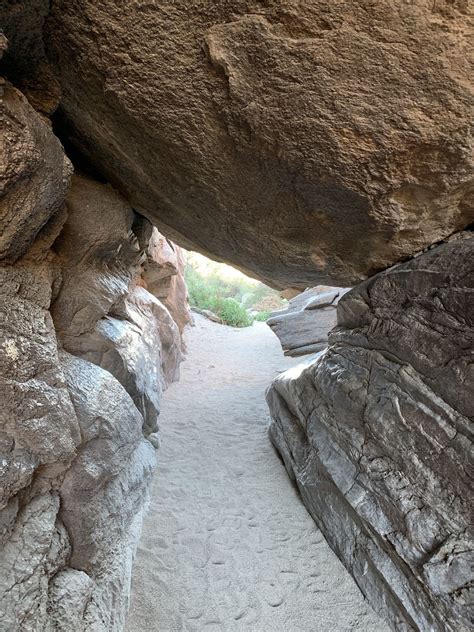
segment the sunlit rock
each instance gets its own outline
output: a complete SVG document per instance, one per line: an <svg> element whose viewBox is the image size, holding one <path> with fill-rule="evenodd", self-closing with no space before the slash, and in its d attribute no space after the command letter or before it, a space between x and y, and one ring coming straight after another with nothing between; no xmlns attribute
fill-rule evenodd
<svg viewBox="0 0 474 632"><path fill-rule="evenodd" d="M188 299L188 293L184 277L184 257L181 249L163 236L158 230L154 227L147 249L147 257L142 276L146 288L166 306L177 325L181 334L183 334L185 327L192 324L193 320Z"/></svg>
<svg viewBox="0 0 474 632"><path fill-rule="evenodd" d="M267 323L280 341L285 354L289 356L299 356L319 352L327 346L328 334L336 324L336 312L339 299L343 296L347 289L322 286L308 289L290 300L286 308L271 313Z"/></svg>

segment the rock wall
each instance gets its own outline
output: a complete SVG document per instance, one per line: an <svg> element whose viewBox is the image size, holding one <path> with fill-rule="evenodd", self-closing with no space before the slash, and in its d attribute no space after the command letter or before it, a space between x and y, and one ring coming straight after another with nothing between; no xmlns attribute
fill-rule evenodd
<svg viewBox="0 0 474 632"><path fill-rule="evenodd" d="M474 556L472 534L472 430L474 377L472 359L474 344L474 234L465 233L409 261L379 274L347 293L338 304L338 324L329 337L329 347L314 361L281 374L273 383L267 395L272 418L270 435L313 518L373 606L398 630L470 631L474 622L472 575Z"/></svg>
<svg viewBox="0 0 474 632"><path fill-rule="evenodd" d="M190 309L188 292L184 277L185 260L182 250L158 231L158 229L154 228L147 249L147 256L142 277L145 288L166 306L177 325L181 334L187 325L193 325L193 317Z"/></svg>
<svg viewBox="0 0 474 632"><path fill-rule="evenodd" d="M110 186L74 171L47 119L36 111L18 90L4 82L1 114L3 150L0 159L1 204L0 275L0 402L0 627L3 632L122 630L129 597L131 567L155 462L155 449L158 445L158 418L162 390L178 376L183 354L181 334L189 314L177 249L174 287L165 297L179 323L179 327L165 305L145 288L145 266L151 259L169 275L159 241L150 252L153 227Z"/></svg>

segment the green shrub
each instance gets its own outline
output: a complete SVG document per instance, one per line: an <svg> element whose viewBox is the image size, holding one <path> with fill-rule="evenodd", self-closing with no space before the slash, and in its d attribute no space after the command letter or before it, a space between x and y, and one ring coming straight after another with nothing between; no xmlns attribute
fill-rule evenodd
<svg viewBox="0 0 474 632"><path fill-rule="evenodd" d="M242 296L241 303L243 307L247 308L251 308L253 304L255 301L255 297L254 292L249 291L245 291Z"/></svg>
<svg viewBox="0 0 474 632"><path fill-rule="evenodd" d="M256 321L263 322L267 321L269 317L271 312L269 311L262 311L254 315L254 320Z"/></svg>
<svg viewBox="0 0 474 632"><path fill-rule="evenodd" d="M252 325L253 320L245 308L240 305L234 298L224 298L221 302L218 308L217 314L222 319L225 324L237 327L246 327Z"/></svg>
<svg viewBox="0 0 474 632"><path fill-rule="evenodd" d="M205 275L193 265L191 260L185 267L185 278L188 288L190 304L201 309L206 309L212 311L221 318L223 322L232 326L245 327L252 324L253 320L245 308L250 308L267 297L271 299L272 308L275 301L277 309L280 303L284 304L277 291L247 278L228 278L219 272L219 263L209 262L209 272ZM262 305L261 311L267 314L267 305ZM267 320L262 315L258 320Z"/></svg>

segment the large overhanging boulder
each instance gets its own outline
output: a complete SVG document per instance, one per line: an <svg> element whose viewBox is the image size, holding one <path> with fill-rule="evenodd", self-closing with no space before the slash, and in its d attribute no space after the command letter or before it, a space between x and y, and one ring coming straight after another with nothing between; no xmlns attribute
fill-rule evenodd
<svg viewBox="0 0 474 632"><path fill-rule="evenodd" d="M472 170L468 148L469 102L469 70L466 51L466 10L464 1L399 3L387 0L372 3L350 0L298 2L292 0L224 2L185 0L166 3L75 0L53 0L47 31L47 53L62 85L63 132L132 202L134 206L179 243L232 262L278 287L305 287L319 283L351 285L468 225L474 216L469 190Z"/></svg>

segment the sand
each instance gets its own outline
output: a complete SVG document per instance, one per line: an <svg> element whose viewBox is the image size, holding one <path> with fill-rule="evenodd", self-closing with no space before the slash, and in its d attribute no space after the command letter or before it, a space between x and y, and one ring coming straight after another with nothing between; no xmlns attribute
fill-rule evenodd
<svg viewBox="0 0 474 632"><path fill-rule="evenodd" d="M164 395L161 416L161 447L158 452L158 465L149 512L145 520L133 574L131 607L126 630L130 632L226 632L241 631L270 632L342 632L346 631L383 632L389 629L374 613L309 516L267 437L268 412L264 396L266 387L277 373L298 363L298 359L284 358L278 341L265 324L259 323L250 328L238 330L213 323L197 315L196 326L187 333L188 359L182 366L180 382L172 385Z"/></svg>

